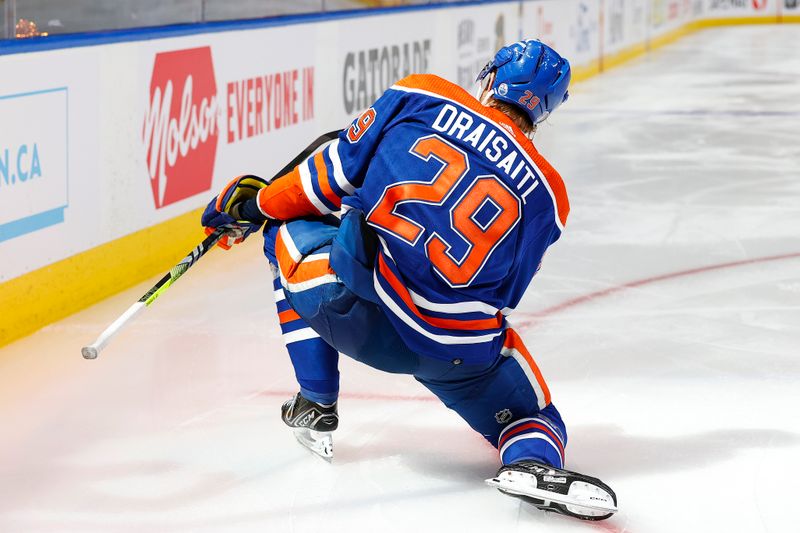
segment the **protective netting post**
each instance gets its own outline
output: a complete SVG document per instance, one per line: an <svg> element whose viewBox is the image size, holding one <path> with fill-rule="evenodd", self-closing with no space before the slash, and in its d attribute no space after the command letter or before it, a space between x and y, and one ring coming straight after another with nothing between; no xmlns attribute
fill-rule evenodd
<svg viewBox="0 0 800 533"><path fill-rule="evenodd" d="M3 4L4 21L3 28L3 37L7 39L11 39L15 38L16 32L15 33L16 24L15 26L16 18L16 0L0 0Z"/></svg>

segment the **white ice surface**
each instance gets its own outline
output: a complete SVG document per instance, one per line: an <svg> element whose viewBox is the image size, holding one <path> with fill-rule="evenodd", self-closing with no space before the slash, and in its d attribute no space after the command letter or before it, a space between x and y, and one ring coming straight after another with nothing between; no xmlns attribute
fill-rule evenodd
<svg viewBox="0 0 800 533"><path fill-rule="evenodd" d="M555 400L569 427L568 466L601 477L618 491L620 514L598 526L541 513L482 484L498 467L494 450L410 378L384 375L343 358L341 416L332 465L301 449L277 417L280 403L296 389L274 315L268 270L255 238L238 251L210 254L93 361L82 360L79 350L156 280L149 281L0 350L0 532L217 532L599 531L646 533L799 531L796 509L800 484L800 256L764 262L761 258L800 251L800 25L725 28L699 33L573 89L571 101L539 133L536 144L564 175L573 210L563 240L554 246L515 319L550 384ZM674 276L676 272L747 260L751 263Z"/></svg>

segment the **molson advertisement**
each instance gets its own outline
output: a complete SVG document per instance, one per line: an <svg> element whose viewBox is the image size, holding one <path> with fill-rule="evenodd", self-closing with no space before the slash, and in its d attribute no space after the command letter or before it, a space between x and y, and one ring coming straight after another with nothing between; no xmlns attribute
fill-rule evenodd
<svg viewBox="0 0 800 533"><path fill-rule="evenodd" d="M219 103L210 46L156 54L150 86L150 104L144 117L143 140L155 207L159 208L210 189L212 181L219 134L217 119Z"/></svg>
<svg viewBox="0 0 800 533"><path fill-rule="evenodd" d="M302 65L280 72L253 75L250 71L235 78L218 80L211 45L194 48L155 53L149 87L149 101L143 117L142 144L155 208L158 209L212 190L218 152L224 152L226 147L313 120L314 116L314 67ZM225 176L231 178L242 171L232 168L223 170ZM288 152L280 157L289 157Z"/></svg>

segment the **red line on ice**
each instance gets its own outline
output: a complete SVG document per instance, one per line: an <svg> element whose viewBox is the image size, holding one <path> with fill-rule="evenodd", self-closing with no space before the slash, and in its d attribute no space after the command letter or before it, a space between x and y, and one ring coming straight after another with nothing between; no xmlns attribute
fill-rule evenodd
<svg viewBox="0 0 800 533"><path fill-rule="evenodd" d="M612 295L625 290L669 280L701 274L709 272L762 263L791 259L800 258L800 251L795 253L776 255L717 264L663 274L629 282L582 295L539 311L520 313L520 315L537 318L548 316L591 301Z"/></svg>
<svg viewBox="0 0 800 533"><path fill-rule="evenodd" d="M519 313L518 316L527 317L532 319L541 318L555 314L579 305L591 302L626 290L669 280L738 267L783 260L800 258L800 252L769 256L723 263L673 272L636 280L579 296L547 308L538 311ZM366 393L342 393L339 398L359 400L408 401L439 401L432 395L428 396L380 394ZM276 396L290 398L297 392L288 391L263 391L258 394L261 396ZM536 325L535 319L515 324L520 329L526 329Z"/></svg>
<svg viewBox="0 0 800 533"><path fill-rule="evenodd" d="M427 401L438 402L439 400L435 396L409 395L362 393L342 393L338 396L343 399L364 400L406 401ZM259 396L281 397L290 398L296 394L296 391L291 391L267 390L259 392Z"/></svg>

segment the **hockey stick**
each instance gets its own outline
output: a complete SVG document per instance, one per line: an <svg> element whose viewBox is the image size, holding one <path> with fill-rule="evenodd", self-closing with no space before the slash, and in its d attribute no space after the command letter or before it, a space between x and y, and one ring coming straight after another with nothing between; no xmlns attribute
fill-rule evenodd
<svg viewBox="0 0 800 533"><path fill-rule="evenodd" d="M226 229L218 228L189 253L136 302L132 305L98 336L95 342L81 349L82 356L86 359L96 359L99 353L118 332L144 309L150 305L218 242L225 235ZM277 173L270 181L277 179L287 173L304 160L321 146L337 137L341 130L335 130L322 135L315 140Z"/></svg>
<svg viewBox="0 0 800 533"><path fill-rule="evenodd" d="M132 305L119 317L101 333L94 343L81 349L82 356L86 359L96 359L99 353L118 332L144 309L151 304L224 236L226 229L218 228L189 253L136 302Z"/></svg>
<svg viewBox="0 0 800 533"><path fill-rule="evenodd" d="M316 139L278 172L270 181L273 181L286 174L290 171L314 152L321 146L326 143L335 140L343 130L334 130L321 135Z"/></svg>

